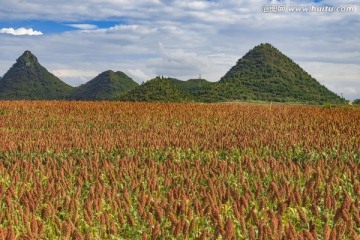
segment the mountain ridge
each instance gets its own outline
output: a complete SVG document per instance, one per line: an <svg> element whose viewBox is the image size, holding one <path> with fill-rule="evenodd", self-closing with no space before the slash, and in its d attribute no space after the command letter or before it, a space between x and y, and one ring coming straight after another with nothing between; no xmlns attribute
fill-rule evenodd
<svg viewBox="0 0 360 240"><path fill-rule="evenodd" d="M123 72L109 70L101 73L91 80L77 87L71 87L49 72L39 63L37 57L27 50L23 53L9 70L0 80L0 99L40 99L95 100L150 101L186 101L209 102L236 101L257 101L296 102L321 104L329 102L334 103L342 103L346 101L329 90L304 70L295 62L270 44L266 43L255 46L239 59L233 67L217 82L210 82L203 79L192 79L185 81L173 78L157 77L143 84L139 85Z"/></svg>
<svg viewBox="0 0 360 240"><path fill-rule="evenodd" d="M140 101L159 102L157 101L166 102L186 102L194 100L192 96L183 90L167 78L159 77L150 80L138 86L138 87L122 96L119 96L118 100L131 101Z"/></svg>
<svg viewBox="0 0 360 240"><path fill-rule="evenodd" d="M252 49L241 58L237 62L220 80L219 83L227 85L227 89L231 86L232 90L236 89L238 91L231 91L230 97L235 98L244 93L249 92L249 97L255 100L274 101L316 102L323 103L329 101L342 102L341 98L337 95L329 90L321 84L291 59L270 44L266 43L257 46Z"/></svg>
<svg viewBox="0 0 360 240"><path fill-rule="evenodd" d="M108 70L101 73L97 76L88 82L77 87L73 94L69 97L74 100L113 100L120 94L127 93L139 85L124 73L120 71L115 72L111 70Z"/></svg>
<svg viewBox="0 0 360 240"><path fill-rule="evenodd" d="M39 63L37 58L29 51L25 51L16 61L16 62L5 74L0 80L0 99L13 100L21 99L36 100L42 100L63 99L67 98L73 89L70 85L68 85L51 73Z"/></svg>

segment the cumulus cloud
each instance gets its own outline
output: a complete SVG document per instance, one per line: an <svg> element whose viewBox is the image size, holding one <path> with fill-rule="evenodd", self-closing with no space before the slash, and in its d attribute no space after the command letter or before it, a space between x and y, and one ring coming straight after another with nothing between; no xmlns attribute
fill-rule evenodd
<svg viewBox="0 0 360 240"><path fill-rule="evenodd" d="M320 83L324 85L333 91L340 95L342 94L350 99L360 98L360 90L360 67L356 64L343 63L313 62L300 62L300 64L307 72L313 73L312 76L316 78Z"/></svg>
<svg viewBox="0 0 360 240"><path fill-rule="evenodd" d="M128 33L130 32L138 34L145 35L153 33L156 33L157 29L156 27L149 27L142 25L134 24L130 24L132 25L117 25L113 27L106 29L107 32L123 32Z"/></svg>
<svg viewBox="0 0 360 240"><path fill-rule="evenodd" d="M99 28L95 25L91 24L67 24L68 26L82 30L93 30Z"/></svg>
<svg viewBox="0 0 360 240"><path fill-rule="evenodd" d="M0 28L0 33L4 34L17 35L31 35L35 36L42 35L44 34L40 31L33 30L32 28L27 29L25 28L20 28L16 29L12 28L2 28L1 30Z"/></svg>
<svg viewBox="0 0 360 240"><path fill-rule="evenodd" d="M92 79L100 73L99 71L89 70L90 69L84 70L69 68L57 68L53 69L51 66L48 70L60 79L65 82L72 86L78 86L87 82Z"/></svg>
<svg viewBox="0 0 360 240"><path fill-rule="evenodd" d="M99 73L95 71L86 71L74 69L55 69L51 71L57 76L61 78L76 77L85 77L83 76L89 77L93 77L97 75Z"/></svg>
<svg viewBox="0 0 360 240"><path fill-rule="evenodd" d="M161 62L157 64L158 75L177 76L193 76L200 73L210 64L208 59L197 54L193 52L187 52L182 49L167 49L162 42L158 42L158 52L161 58Z"/></svg>
<svg viewBox="0 0 360 240"><path fill-rule="evenodd" d="M139 81L140 82L144 82L152 78L154 76L149 75L145 73L140 69L128 69L127 71L130 76L135 80Z"/></svg>

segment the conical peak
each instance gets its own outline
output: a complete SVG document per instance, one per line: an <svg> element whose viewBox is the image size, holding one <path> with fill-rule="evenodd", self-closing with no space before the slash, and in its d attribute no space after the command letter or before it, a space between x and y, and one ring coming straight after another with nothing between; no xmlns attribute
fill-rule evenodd
<svg viewBox="0 0 360 240"><path fill-rule="evenodd" d="M261 43L261 44L254 47L254 49L265 48L276 48L269 43Z"/></svg>
<svg viewBox="0 0 360 240"><path fill-rule="evenodd" d="M21 65L25 65L25 66L29 67L34 64L37 64L38 62L38 61L37 57L33 54L32 55L31 51L28 50L26 51L17 59L17 63Z"/></svg>
<svg viewBox="0 0 360 240"><path fill-rule="evenodd" d="M31 51L30 50L26 50L23 54L23 55L30 56L28 55L33 55Z"/></svg>
<svg viewBox="0 0 360 240"><path fill-rule="evenodd" d="M261 43L261 44L256 46L252 49L249 51L247 55L250 53L263 53L261 54L266 53L280 53L280 51L275 48L275 47L268 43Z"/></svg>
<svg viewBox="0 0 360 240"><path fill-rule="evenodd" d="M106 71L105 71L101 74L113 74L115 72L112 70L108 70Z"/></svg>
<svg viewBox="0 0 360 240"><path fill-rule="evenodd" d="M120 71L116 71L116 72L112 70L109 70L105 71L101 73L97 76L97 78L108 79L112 79L116 77L127 77L126 74Z"/></svg>
<svg viewBox="0 0 360 240"><path fill-rule="evenodd" d="M99 74L97 77L111 77L114 73L115 75L115 72L111 70L106 70L108 71L105 71Z"/></svg>

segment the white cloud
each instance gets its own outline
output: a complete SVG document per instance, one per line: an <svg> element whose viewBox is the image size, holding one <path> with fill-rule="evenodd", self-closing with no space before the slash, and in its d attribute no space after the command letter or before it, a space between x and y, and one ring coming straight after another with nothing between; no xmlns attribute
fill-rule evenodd
<svg viewBox="0 0 360 240"><path fill-rule="evenodd" d="M67 24L68 26L82 30L93 30L99 28L95 25L91 24Z"/></svg>
<svg viewBox="0 0 360 240"><path fill-rule="evenodd" d="M12 28L2 28L1 30L0 28L0 33L4 34L17 35L33 35L35 36L42 35L44 34L40 31L36 31L31 28L28 29L24 28L20 28L16 29Z"/></svg>
<svg viewBox="0 0 360 240"><path fill-rule="evenodd" d="M144 82L152 78L154 76L149 75L145 73L140 69L128 69L127 71L129 75L129 76L133 78L133 80L140 82Z"/></svg>
<svg viewBox="0 0 360 240"><path fill-rule="evenodd" d="M157 69L157 75L175 76L184 77L188 77L192 76L197 75L202 72L202 70L207 68L210 64L209 60L205 57L200 56L193 52L187 52L182 49L166 49L163 43L159 42L158 45L158 52L161 58L161 62L154 63Z"/></svg>
<svg viewBox="0 0 360 240"><path fill-rule="evenodd" d="M357 64L341 63L315 62L300 62L300 64L307 72L313 73L312 76L316 78L320 83L324 85L331 90L337 93L338 95L343 94L351 99L360 98L360 69Z"/></svg>
<svg viewBox="0 0 360 240"><path fill-rule="evenodd" d="M86 71L74 69L54 69L56 70L52 70L52 73L56 75L56 76L60 78L77 77L94 77L99 73L95 71Z"/></svg>
<svg viewBox="0 0 360 240"><path fill-rule="evenodd" d="M100 73L99 71L89 70L90 69L85 70L69 68L59 68L55 67L54 70L51 66L48 70L60 79L70 85L74 86L78 86L87 82L95 77Z"/></svg>
<svg viewBox="0 0 360 240"><path fill-rule="evenodd" d="M211 8L216 6L217 5L215 2L207 1L177 1L175 2L179 5L178 6L189 9L190 10L196 10L194 11L201 10L207 10Z"/></svg>
<svg viewBox="0 0 360 240"><path fill-rule="evenodd" d="M142 25L132 24L134 25L117 25L113 27L108 28L106 31L109 32L123 32L128 33L130 32L142 35L146 35L149 34L154 33L158 30L157 29L156 27L149 27Z"/></svg>

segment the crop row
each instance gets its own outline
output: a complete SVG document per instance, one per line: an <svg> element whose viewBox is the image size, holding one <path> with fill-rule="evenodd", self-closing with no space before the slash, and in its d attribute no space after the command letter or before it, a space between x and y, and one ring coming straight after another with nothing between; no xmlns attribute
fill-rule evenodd
<svg viewBox="0 0 360 240"><path fill-rule="evenodd" d="M360 135L360 110L355 108L331 109L307 106L283 106L228 104L160 104L100 102L96 103L74 102L0 102L0 217L0 239L359 239L360 231Z"/></svg>

